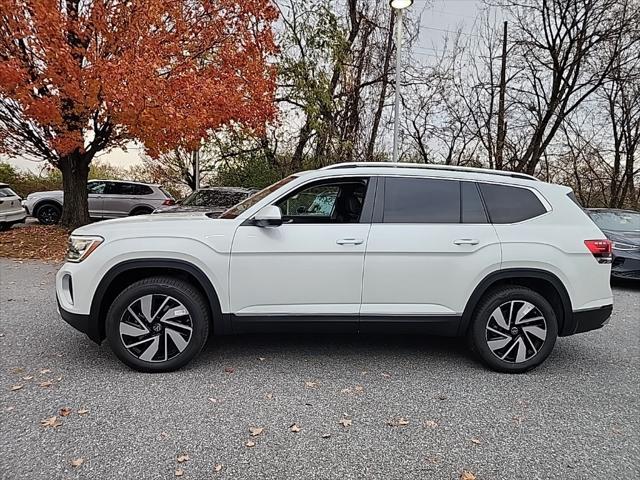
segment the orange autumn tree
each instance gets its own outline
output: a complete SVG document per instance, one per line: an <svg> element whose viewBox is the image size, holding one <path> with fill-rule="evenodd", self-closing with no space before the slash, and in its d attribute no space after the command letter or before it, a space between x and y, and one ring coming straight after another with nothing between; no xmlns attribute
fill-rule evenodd
<svg viewBox="0 0 640 480"><path fill-rule="evenodd" d="M0 153L48 161L62 172L64 193L62 224L72 228L88 222L87 181L90 164L96 154L135 140L141 141L152 157L177 147L193 148L214 131L229 125L259 132L274 115L275 72L268 59L276 52L272 28L278 14L271 0L0 0Z"/></svg>

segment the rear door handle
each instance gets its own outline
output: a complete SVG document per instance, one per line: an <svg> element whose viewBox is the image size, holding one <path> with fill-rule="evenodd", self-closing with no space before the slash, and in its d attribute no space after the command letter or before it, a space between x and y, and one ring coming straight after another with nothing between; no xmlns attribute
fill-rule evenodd
<svg viewBox="0 0 640 480"><path fill-rule="evenodd" d="M479 244L479 240L475 239L458 239L453 242L456 245L475 245Z"/></svg>
<svg viewBox="0 0 640 480"><path fill-rule="evenodd" d="M351 238L345 238L343 239L339 239L335 242L339 245L358 245L362 244L364 240L363 239Z"/></svg>

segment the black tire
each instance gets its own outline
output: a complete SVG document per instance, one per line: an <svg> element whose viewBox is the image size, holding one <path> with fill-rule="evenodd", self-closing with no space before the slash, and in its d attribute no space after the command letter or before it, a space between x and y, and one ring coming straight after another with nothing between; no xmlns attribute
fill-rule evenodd
<svg viewBox="0 0 640 480"><path fill-rule="evenodd" d="M0 231L10 230L9 229L11 228L12 224L10 223L0 223Z"/></svg>
<svg viewBox="0 0 640 480"><path fill-rule="evenodd" d="M61 207L54 203L46 203L37 207L36 213L36 217L41 224L48 225L53 225L59 223L61 217L62 211Z"/></svg>
<svg viewBox="0 0 640 480"><path fill-rule="evenodd" d="M486 294L476 309L468 334L468 341L473 350L485 364L495 371L509 373L523 373L532 369L541 364L549 355L553 349L558 335L558 325L555 311L547 300L540 294L526 287L513 286L496 289ZM520 323L516 323L517 313L521 310L513 311L518 308L528 307L527 303L535 308L521 318ZM496 320L501 313L507 328L503 328ZM523 357L518 359L522 348L524 352ZM545 338L539 337L544 332ZM535 320L541 316L543 320ZM540 330L532 330L535 326ZM504 347L496 348L504 343ZM505 359L500 358L505 353Z"/></svg>
<svg viewBox="0 0 640 480"><path fill-rule="evenodd" d="M129 286L118 295L109 308L106 319L106 337L113 351L120 360L133 369L144 372L167 372L179 369L187 364L201 352L208 338L210 322L208 305L201 293L191 284L185 281L163 276L156 276L143 279ZM153 295L150 305L149 312L153 312L153 304L162 302L163 297L168 297L186 309L187 313L182 318L189 317L189 322L184 322L185 327L177 329L186 336L183 328L192 328L185 348L176 353L179 348L175 342L169 342L166 338L172 338L170 333L163 330L155 330L156 324L162 323L159 318L171 310L168 305L163 307L157 306L157 310L150 315L154 321L145 323L143 311L140 319L147 333L132 339L126 347L124 337L129 338L126 334L121 335L121 323L127 323L132 318L128 307L136 308L142 305L142 297ZM138 357L137 353L143 349L152 348L151 344L156 344L154 337L158 337L160 359L154 357L149 361ZM138 338L145 342L139 347L130 347L138 342ZM173 356L169 357L168 352L173 344ZM166 329L176 331L175 327L163 325ZM168 360L162 360L162 347ZM177 321L172 316L174 326Z"/></svg>
<svg viewBox="0 0 640 480"><path fill-rule="evenodd" d="M151 214L153 211L152 209L145 207L138 207L130 212L128 216L134 216Z"/></svg>

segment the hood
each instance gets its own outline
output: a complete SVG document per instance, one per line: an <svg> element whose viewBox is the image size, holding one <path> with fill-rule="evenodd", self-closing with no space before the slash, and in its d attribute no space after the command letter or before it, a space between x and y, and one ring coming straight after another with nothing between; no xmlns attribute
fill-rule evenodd
<svg viewBox="0 0 640 480"><path fill-rule="evenodd" d="M32 198L44 196L52 196L50 197L57 196L62 196L64 191L60 190L51 190L53 191L48 191L34 192L26 196L28 197L25 198Z"/></svg>
<svg viewBox="0 0 640 480"><path fill-rule="evenodd" d="M188 226L191 226L205 222L217 222L222 220L212 219L203 213L197 212L169 215L160 215L156 214L133 216L118 219L106 220L97 222L83 226L73 231L72 235L98 235L106 238L112 236L119 237L153 235L166 235L168 232L179 235L181 231L186 231Z"/></svg>
<svg viewBox="0 0 640 480"><path fill-rule="evenodd" d="M615 242L624 243L640 247L640 232L636 231L632 231L626 232L607 230L603 230L603 232L607 238Z"/></svg>

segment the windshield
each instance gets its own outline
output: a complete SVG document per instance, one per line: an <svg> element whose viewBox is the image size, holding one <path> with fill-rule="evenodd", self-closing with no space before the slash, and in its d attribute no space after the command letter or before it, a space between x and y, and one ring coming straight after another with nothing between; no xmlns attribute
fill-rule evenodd
<svg viewBox="0 0 640 480"><path fill-rule="evenodd" d="M220 215L220 219L234 219L248 209L263 199L276 190L297 178L296 174L285 178L256 193L243 201L232 207Z"/></svg>
<svg viewBox="0 0 640 480"><path fill-rule="evenodd" d="M604 230L624 232L640 232L640 213L621 211L593 211L588 213L589 215L600 229Z"/></svg>
<svg viewBox="0 0 640 480"><path fill-rule="evenodd" d="M208 190L200 190L191 194L180 203L185 206L200 207L221 207L226 209L235 205L247 197L248 193L247 191L237 190L213 189Z"/></svg>

